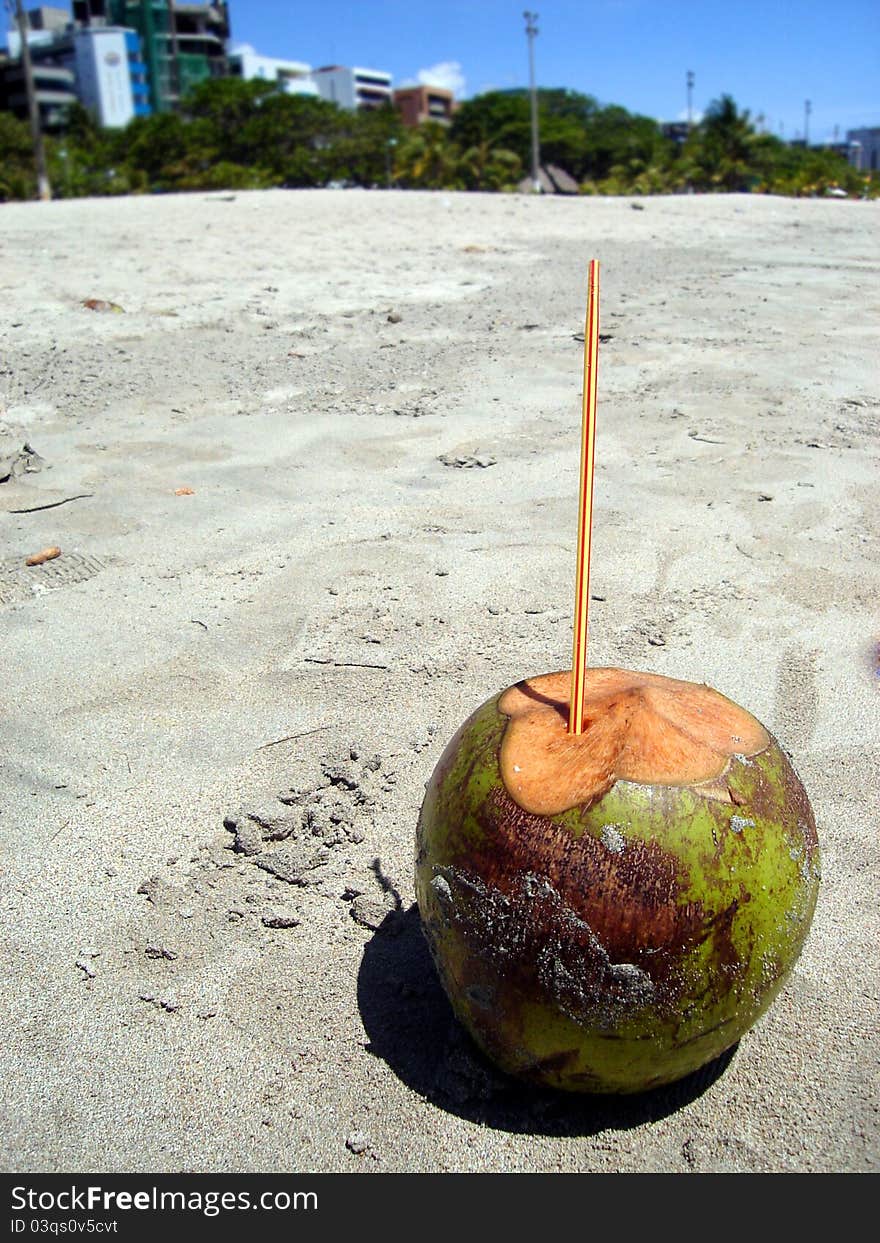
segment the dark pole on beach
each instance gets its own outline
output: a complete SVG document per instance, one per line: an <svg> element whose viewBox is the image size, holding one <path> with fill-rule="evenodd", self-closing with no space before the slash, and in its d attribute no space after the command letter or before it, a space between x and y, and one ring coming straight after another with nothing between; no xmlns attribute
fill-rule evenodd
<svg viewBox="0 0 880 1243"><path fill-rule="evenodd" d="M540 162L539 151L538 116L534 60L534 39L538 33L536 23L539 14L526 10L523 15L526 21L526 30L529 52L529 77L531 124L531 175L534 192L538 193L541 189L539 169Z"/></svg>
<svg viewBox="0 0 880 1243"><path fill-rule="evenodd" d="M21 0L15 0L15 17L21 39L21 60L29 117L37 176L38 198L42 201L49 201L51 197L51 187L49 178L37 99L34 84L33 69L27 35L28 29Z"/></svg>

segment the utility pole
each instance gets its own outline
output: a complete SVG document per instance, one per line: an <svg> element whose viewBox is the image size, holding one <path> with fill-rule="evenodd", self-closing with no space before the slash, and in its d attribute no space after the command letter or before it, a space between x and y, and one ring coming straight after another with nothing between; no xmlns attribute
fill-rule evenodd
<svg viewBox="0 0 880 1243"><path fill-rule="evenodd" d="M695 79L694 71L688 71L686 76L687 96L687 119L688 131L690 134L693 124L693 90Z"/></svg>
<svg viewBox="0 0 880 1243"><path fill-rule="evenodd" d="M531 127L531 174L534 193L541 193L537 97L535 82L534 57L534 39L538 33L537 23L538 14L530 11L524 11L529 52L529 68Z"/></svg>
<svg viewBox="0 0 880 1243"><path fill-rule="evenodd" d="M37 177L38 197L41 201L49 201L51 197L51 188L49 179L38 105L35 90L32 64L27 36L28 29L21 0L15 0L15 16L21 40L21 62L27 100Z"/></svg>
<svg viewBox="0 0 880 1243"><path fill-rule="evenodd" d="M810 100L806 100L804 107L804 145L806 149L809 145L809 120L812 109L812 105Z"/></svg>

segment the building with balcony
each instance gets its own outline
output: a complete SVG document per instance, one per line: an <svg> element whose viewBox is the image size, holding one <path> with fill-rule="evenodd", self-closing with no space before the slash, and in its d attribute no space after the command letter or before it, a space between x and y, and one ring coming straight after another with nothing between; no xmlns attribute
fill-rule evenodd
<svg viewBox="0 0 880 1243"><path fill-rule="evenodd" d="M66 121L69 107L77 102L76 83L69 11L50 6L40 6L25 12L27 45L30 51L35 94L42 130L50 132L62 128ZM7 33L8 58L0 65L0 108L10 111L20 119L27 120L29 113L24 71L21 59L22 38L17 23Z"/></svg>
<svg viewBox="0 0 880 1243"><path fill-rule="evenodd" d="M446 89L432 86L420 85L400 88L393 91L393 102L405 126L416 127L426 122L435 122L445 126L450 123L456 106L453 93Z"/></svg>
<svg viewBox="0 0 880 1243"><path fill-rule="evenodd" d="M77 102L75 73L72 69L58 63L44 63L33 56L32 65L34 88L42 128L46 133L62 129L66 122L69 108ZM22 120L28 120L29 112L23 65L20 58L7 57L0 60L0 110L9 111Z"/></svg>
<svg viewBox="0 0 880 1243"><path fill-rule="evenodd" d="M239 77L245 80L261 80L277 83L285 93L319 96L319 90L311 75L311 66L305 63L273 58L260 55L250 45L239 45L228 53L229 69L230 75Z"/></svg>
<svg viewBox="0 0 880 1243"><path fill-rule="evenodd" d="M147 115L151 111L147 70L137 32L107 25L84 26L70 20L70 12L44 7L27 12L28 26L27 38L33 69L37 100L44 129L51 130L64 126L69 106L78 101L90 111L98 125L105 127L124 127L134 116ZM21 62L21 37L17 28L8 33L8 46L12 57L2 69L3 85L0 90L5 106L20 116L27 117L27 104Z"/></svg>
<svg viewBox="0 0 880 1243"><path fill-rule="evenodd" d="M348 111L360 111L392 105L392 75L382 71L356 67L326 66L312 71L312 76L321 97Z"/></svg>
<svg viewBox="0 0 880 1243"><path fill-rule="evenodd" d="M172 61L176 61L176 72L172 73L173 92L168 102L174 107L194 87L207 79L228 75L226 47L230 32L227 4L183 3L176 0L172 8L171 37Z"/></svg>
<svg viewBox="0 0 880 1243"><path fill-rule="evenodd" d="M81 25L95 28L112 25L133 29L140 37L146 69L151 110L160 112L175 110L189 91L205 80L228 75L226 45L230 32L227 3L185 3L180 0L73 0L74 20Z"/></svg>

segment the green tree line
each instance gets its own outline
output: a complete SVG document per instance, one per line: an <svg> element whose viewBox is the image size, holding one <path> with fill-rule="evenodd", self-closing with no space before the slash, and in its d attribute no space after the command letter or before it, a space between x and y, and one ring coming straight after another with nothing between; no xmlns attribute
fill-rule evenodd
<svg viewBox="0 0 880 1243"><path fill-rule="evenodd" d="M430 122L416 129L405 128L393 108L351 113L318 98L286 94L274 84L230 78L205 82L189 95L181 111L134 119L125 129L98 129L82 107L71 108L64 131L47 139L49 169L55 198L156 192L285 187L321 187L330 184L475 191L510 191L530 172L530 105L526 91L491 92L462 103L449 127ZM681 143L664 136L658 122L576 92L559 89L538 92L542 163L558 165L576 179L583 193L618 194L742 191L795 195L820 195L836 187L854 195L875 195L880 186L831 150L791 146L760 130L728 95L714 102ZM8 113L0 113L0 200L35 198L36 185L28 126Z"/></svg>

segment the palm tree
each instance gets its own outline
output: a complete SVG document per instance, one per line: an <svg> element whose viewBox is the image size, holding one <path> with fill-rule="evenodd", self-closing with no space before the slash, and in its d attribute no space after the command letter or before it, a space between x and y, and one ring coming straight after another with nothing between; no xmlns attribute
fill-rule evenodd
<svg viewBox="0 0 880 1243"><path fill-rule="evenodd" d="M501 147L497 147L487 140L483 140L464 151L460 159L459 167L467 189L481 191L497 191L516 186L522 171L522 161L516 153Z"/></svg>
<svg viewBox="0 0 880 1243"><path fill-rule="evenodd" d="M463 188L458 171L459 149L450 141L445 126L429 122L421 126L396 149L394 177L399 184L412 188L433 189L450 189Z"/></svg>
<svg viewBox="0 0 880 1243"><path fill-rule="evenodd" d="M750 120L749 110L739 111L731 95L726 94L710 104L698 132L699 155L698 162L712 187L728 191L749 190L753 177L753 159L755 146L759 138Z"/></svg>

